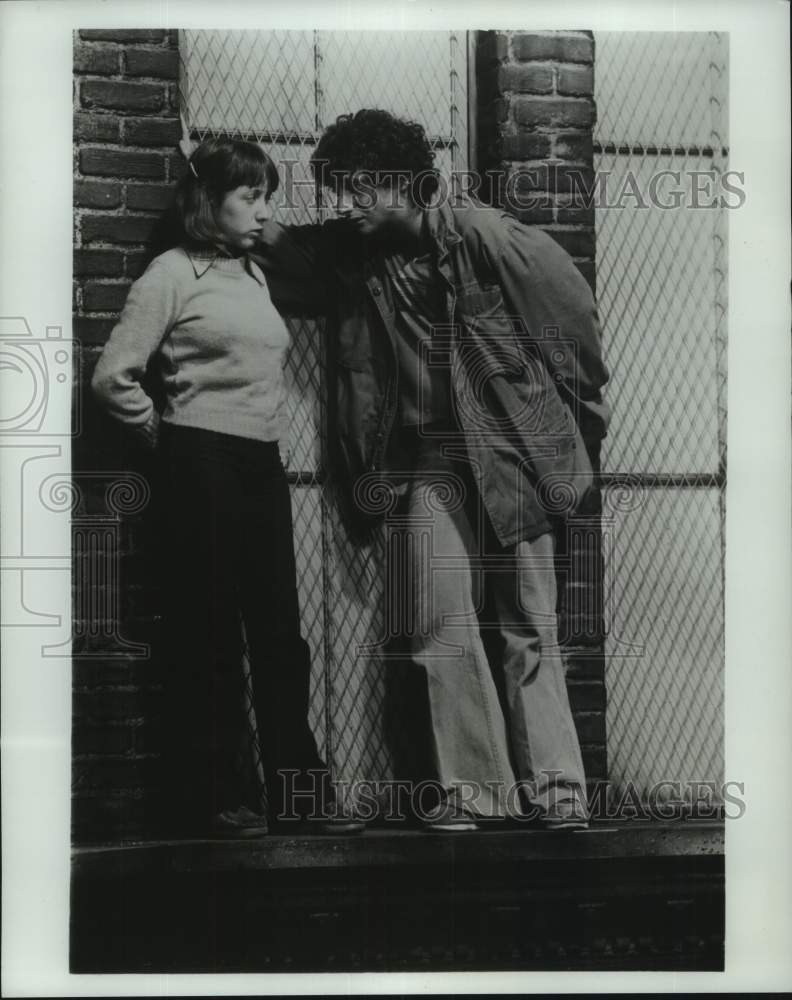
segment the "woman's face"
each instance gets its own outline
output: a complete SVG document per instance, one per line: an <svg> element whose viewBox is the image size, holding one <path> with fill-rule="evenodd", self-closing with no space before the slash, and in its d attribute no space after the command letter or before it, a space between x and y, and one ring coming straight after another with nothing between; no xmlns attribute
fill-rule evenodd
<svg viewBox="0 0 792 1000"><path fill-rule="evenodd" d="M215 220L221 242L236 249L249 249L260 239L262 224L272 216L268 191L263 187L251 187L243 185L226 193L215 209Z"/></svg>

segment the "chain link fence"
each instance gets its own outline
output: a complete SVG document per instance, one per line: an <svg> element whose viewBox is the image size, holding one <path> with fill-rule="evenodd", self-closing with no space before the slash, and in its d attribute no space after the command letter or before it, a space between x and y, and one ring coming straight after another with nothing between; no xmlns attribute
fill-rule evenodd
<svg viewBox="0 0 792 1000"><path fill-rule="evenodd" d="M608 705L607 722L610 779L617 788L630 780L644 792L662 780L723 780L723 497L725 481L726 213L718 204L727 154L727 37L714 33L597 33L595 71L598 120L594 137L600 204L596 213L598 295L611 382L612 429L604 446L604 533L609 632L606 647Z"/></svg>
<svg viewBox="0 0 792 1000"><path fill-rule="evenodd" d="M454 32L186 31L179 32L181 105L193 139L230 134L261 143L293 180L290 204L282 191L276 196L275 220L297 224L321 221L328 213L312 183L308 162L323 129L339 115L365 107L381 107L424 123L436 156L435 165L445 174L467 169L467 36ZM379 639L384 635L384 536L365 549L350 543L332 500L333 483L328 479L325 446L326 403L321 323L290 319L292 345L287 363L291 434L289 444L297 568L304 633L311 646L314 667L310 722L336 780L378 779L392 776L392 754L385 730L392 711Z"/></svg>

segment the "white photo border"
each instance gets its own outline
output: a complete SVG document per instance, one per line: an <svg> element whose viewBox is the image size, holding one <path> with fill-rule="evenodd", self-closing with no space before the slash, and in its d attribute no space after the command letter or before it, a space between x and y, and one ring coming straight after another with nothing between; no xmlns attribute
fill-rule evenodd
<svg viewBox="0 0 792 1000"><path fill-rule="evenodd" d="M527 972L288 975L70 975L68 971L71 682L68 659L41 659L34 629L5 628L2 637L3 994L9 996L240 995L270 993L578 992L782 990L792 985L792 906L790 850L792 737L789 609L792 604L790 509L790 195L789 6L770 0L670 3L499 2L491 4L418 0L346 4L210 2L203 0L60 2L0 4L0 316L24 316L34 331L71 326L72 195L72 31L80 27L333 28L339 30L425 28L491 28L700 31L729 32L730 100L730 168L744 173L745 205L729 214L728 481L726 496L726 778L744 783L745 815L727 824L726 973ZM45 593L59 606L69 607L69 573L44 572L28 597L34 607ZM8 473L15 465L2 450L2 510L7 513L20 486ZM6 518L2 555L14 554L16 541ZM70 461L68 435L56 439L67 472ZM50 539L54 551L69 553L69 538ZM68 434L69 409L63 411L64 436Z"/></svg>

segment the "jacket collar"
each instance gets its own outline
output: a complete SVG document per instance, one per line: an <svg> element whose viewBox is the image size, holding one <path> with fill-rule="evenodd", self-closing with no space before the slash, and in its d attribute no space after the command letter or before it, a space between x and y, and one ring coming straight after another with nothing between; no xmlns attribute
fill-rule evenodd
<svg viewBox="0 0 792 1000"><path fill-rule="evenodd" d="M426 231L436 245L438 256L438 262L442 261L449 253L452 248L461 242L463 238L455 229L453 213L446 199L433 203L426 209L424 214Z"/></svg>

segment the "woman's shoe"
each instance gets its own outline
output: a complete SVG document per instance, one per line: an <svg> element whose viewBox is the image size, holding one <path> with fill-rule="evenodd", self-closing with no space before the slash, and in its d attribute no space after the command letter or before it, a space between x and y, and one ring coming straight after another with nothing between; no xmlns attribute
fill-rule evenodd
<svg viewBox="0 0 792 1000"><path fill-rule="evenodd" d="M356 835L365 832L365 824L362 820L355 816L353 812L337 803L332 803L329 807L319 814L304 816L301 832L310 834L323 835Z"/></svg>
<svg viewBox="0 0 792 1000"><path fill-rule="evenodd" d="M328 835L354 835L363 833L365 829L365 823L353 815L339 810L337 815L322 816L315 820L308 820L309 824L315 824L316 832Z"/></svg>
<svg viewBox="0 0 792 1000"><path fill-rule="evenodd" d="M253 838L264 836L269 832L268 823L266 817L252 811L246 805L234 810L224 810L213 818L210 829L210 836L219 837L226 839Z"/></svg>
<svg viewBox="0 0 792 1000"><path fill-rule="evenodd" d="M363 834L367 825L349 809L334 804L329 808L320 812L305 814L287 819L273 819L272 824L272 832L277 835L298 837L318 835L331 835L338 836Z"/></svg>

